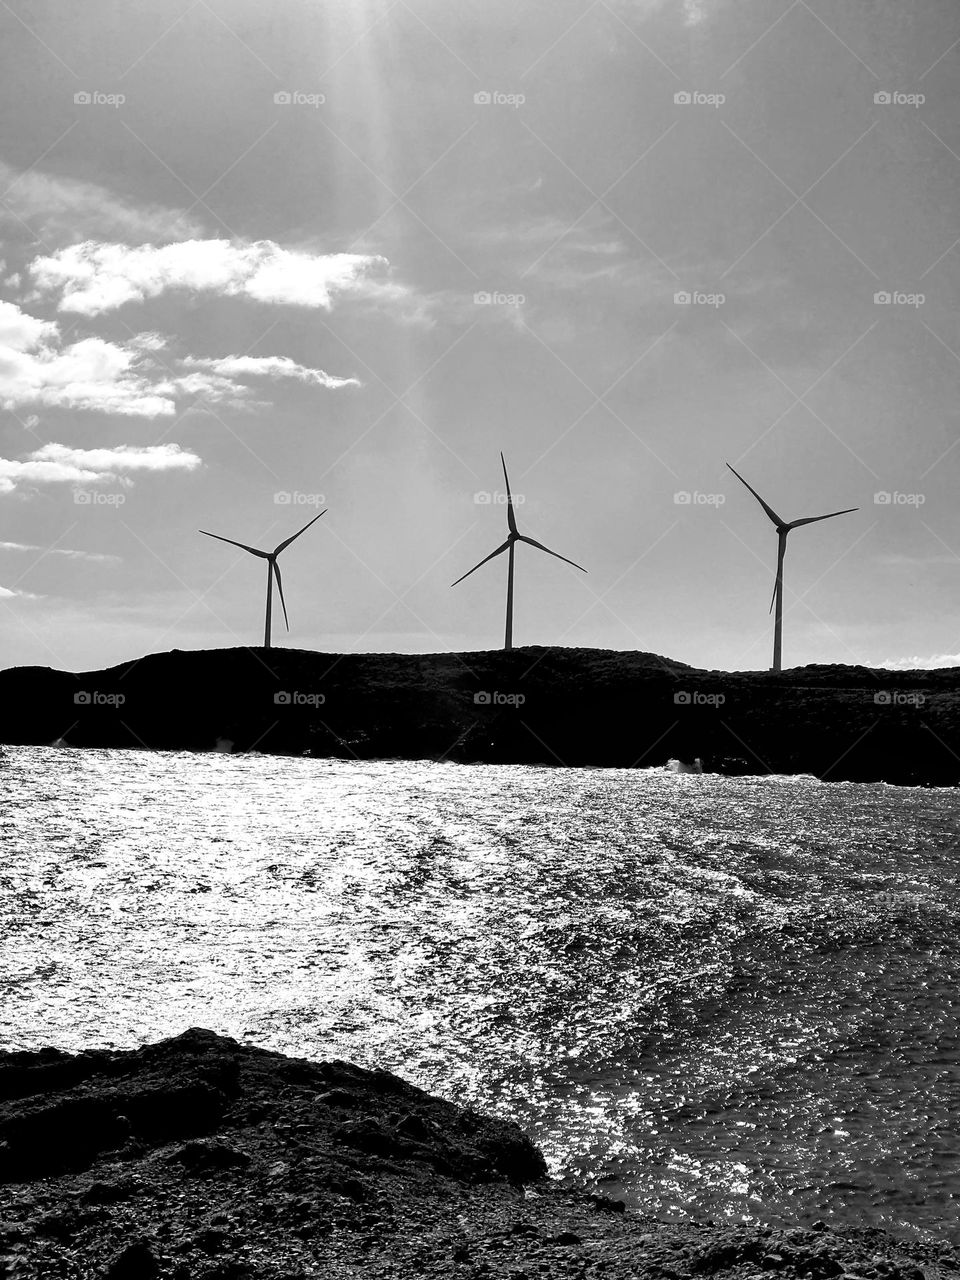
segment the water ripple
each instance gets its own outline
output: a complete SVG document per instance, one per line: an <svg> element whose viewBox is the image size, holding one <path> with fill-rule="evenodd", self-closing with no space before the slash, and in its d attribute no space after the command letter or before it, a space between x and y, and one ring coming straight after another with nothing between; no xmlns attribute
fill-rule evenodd
<svg viewBox="0 0 960 1280"><path fill-rule="evenodd" d="M385 1066L438 1093L519 1120L543 1147L557 1176L602 1182L649 1213L780 1220L831 1214L917 1232L951 1230L960 1196L959 806L954 792L819 783L812 779L729 779L651 771L583 770L12 748L0 760L3 860L0 869L0 1039L10 1047L131 1046L199 1024L287 1052Z"/></svg>

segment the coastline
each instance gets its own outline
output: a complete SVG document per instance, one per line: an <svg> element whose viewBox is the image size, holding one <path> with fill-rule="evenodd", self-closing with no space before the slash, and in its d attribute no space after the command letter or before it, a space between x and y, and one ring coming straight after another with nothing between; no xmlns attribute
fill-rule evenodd
<svg viewBox="0 0 960 1280"><path fill-rule="evenodd" d="M888 1232L821 1221L782 1229L708 1221L671 1223L639 1216L617 1201L549 1183L542 1155L516 1126L446 1103L383 1071L293 1059L194 1028L174 1038L130 1051L0 1053L0 1257L10 1278L76 1280L93 1274L115 1280L301 1280L305 1277L540 1277L595 1276L613 1280L640 1275L673 1280L701 1275L751 1277L766 1271L793 1277L861 1277L865 1280L942 1280L960 1273L960 1252L943 1241L903 1239Z"/></svg>
<svg viewBox="0 0 960 1280"><path fill-rule="evenodd" d="M651 654L602 650L527 648L458 654L326 654L294 649L233 649L160 653L99 671L75 673L34 666L0 671L0 742L7 744L247 752L350 759L434 759L458 762L639 768L702 759L704 771L722 774L810 774L824 780L946 786L960 784L960 668L902 673L847 666L811 666L779 672L706 672Z"/></svg>

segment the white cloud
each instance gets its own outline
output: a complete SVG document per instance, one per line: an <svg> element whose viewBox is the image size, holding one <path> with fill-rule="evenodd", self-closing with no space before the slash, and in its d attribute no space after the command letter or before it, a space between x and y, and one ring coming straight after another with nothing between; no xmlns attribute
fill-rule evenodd
<svg viewBox="0 0 960 1280"><path fill-rule="evenodd" d="M28 404L152 417L175 412L174 400L154 393L149 376L137 367L141 354L129 344L120 345L97 338L86 338L65 346L61 345L58 324L29 315L14 304L0 300L0 407L11 410Z"/></svg>
<svg viewBox="0 0 960 1280"><path fill-rule="evenodd" d="M59 325L28 314L12 303L0 301L0 407L10 410L33 405L145 417L172 416L180 399L191 396L239 409L253 409L260 405L239 378L249 377L269 379L292 378L327 390L360 385L355 378L343 378L301 365L283 356L170 359L174 369L164 368L155 357L167 344L162 334L142 332L119 344L91 336L62 346Z"/></svg>
<svg viewBox="0 0 960 1280"><path fill-rule="evenodd" d="M359 277L351 292L351 297L368 304L371 310L386 313L405 324L432 329L436 322L437 297L418 293L415 289L396 280L375 278L371 274Z"/></svg>
<svg viewBox="0 0 960 1280"><path fill-rule="evenodd" d="M121 557L108 554L94 553L78 550L52 547L50 548L37 545L5 541L0 541L0 550L37 553L60 556L65 558L105 563L120 563Z"/></svg>
<svg viewBox="0 0 960 1280"><path fill-rule="evenodd" d="M917 656L885 660L877 665L881 668L899 671L930 670L960 666L960 654L939 654L925 657Z"/></svg>
<svg viewBox="0 0 960 1280"><path fill-rule="evenodd" d="M24 312L14 303L0 301L0 350L6 347L18 351L25 351L56 338L59 332L56 322L43 321Z"/></svg>
<svg viewBox="0 0 960 1280"><path fill-rule="evenodd" d="M270 241L241 244L222 239L197 239L162 245L145 244L135 247L89 240L32 260L28 271L39 296L57 296L59 310L92 316L117 309L128 302L142 302L172 290L208 292L227 297L243 297L267 303L286 304L330 310L335 295L358 291L369 271L387 266L385 259L374 255L344 253L322 254L288 251Z"/></svg>
<svg viewBox="0 0 960 1280"><path fill-rule="evenodd" d="M186 239L203 234L203 226L186 212L153 204L131 204L98 184L44 173L34 169L22 173L0 160L0 189L4 190L4 207L0 205L0 226L6 221L21 229L25 221L44 241L72 242L93 237L140 243L148 239L171 240Z"/></svg>
<svg viewBox="0 0 960 1280"><path fill-rule="evenodd" d="M128 483L129 474L137 472L160 473L173 470L192 471L201 465L201 458L175 444L147 446L122 445L110 448L90 449L75 448L51 442L30 453L24 462L0 458L0 493L10 493L21 484L70 483L81 484Z"/></svg>
<svg viewBox="0 0 960 1280"><path fill-rule="evenodd" d="M228 356L219 358L185 357L180 363L183 368L211 371L228 379L241 378L246 376L260 378L290 378L331 389L361 385L358 379L338 377L319 370L300 365L288 357L276 356L266 357Z"/></svg>

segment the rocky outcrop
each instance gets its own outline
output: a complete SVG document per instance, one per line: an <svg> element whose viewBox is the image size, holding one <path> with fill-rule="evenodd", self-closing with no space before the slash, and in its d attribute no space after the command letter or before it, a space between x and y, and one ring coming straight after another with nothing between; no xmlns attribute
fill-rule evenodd
<svg viewBox="0 0 960 1280"><path fill-rule="evenodd" d="M437 1099L385 1072L291 1059L197 1029L133 1052L0 1053L0 1275L27 1280L303 1280L307 1277L446 1277L533 1280L575 1276L683 1280L699 1276L754 1277L765 1271L804 1280L834 1277L875 1280L944 1280L958 1273L958 1254L945 1243L903 1241L876 1230L836 1229L823 1222L786 1229L708 1223L668 1224L641 1218L606 1197L561 1189L546 1180L542 1155L516 1127Z"/></svg>
<svg viewBox="0 0 960 1280"><path fill-rule="evenodd" d="M527 648L504 652L422 655L357 654L331 655L291 649L235 649L157 654L110 669L76 674L35 667L0 671L0 742L159 749L256 751L345 758L428 758L475 762L643 767L700 758L706 771L725 773L811 773L823 779L945 785L960 783L960 669L898 673L859 667L805 667L779 673L702 671L650 654L597 650Z"/></svg>

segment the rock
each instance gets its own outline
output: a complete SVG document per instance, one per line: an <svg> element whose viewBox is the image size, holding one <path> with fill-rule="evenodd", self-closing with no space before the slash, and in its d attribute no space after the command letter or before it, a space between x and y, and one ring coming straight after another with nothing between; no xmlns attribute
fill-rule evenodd
<svg viewBox="0 0 960 1280"><path fill-rule="evenodd" d="M0 1243L10 1243L27 1238L34 1233L34 1228L26 1224L11 1220L0 1220Z"/></svg>
<svg viewBox="0 0 960 1280"><path fill-rule="evenodd" d="M229 1237L228 1232L221 1227L209 1226L198 1232L194 1238L196 1244L199 1248L208 1253L217 1253L224 1249Z"/></svg>
<svg viewBox="0 0 960 1280"><path fill-rule="evenodd" d="M34 1168L2 1205L0 1260L13 1280L247 1280L366 1276L373 1280L508 1280L578 1280L645 1276L650 1280L755 1280L776 1271L792 1280L881 1275L881 1280L928 1280L919 1266L882 1271L884 1257L904 1258L904 1248L880 1230L777 1229L725 1222L660 1223L635 1217L620 1201L563 1188L545 1179L542 1155L516 1127L430 1096L393 1076L339 1062L307 1063L195 1029L132 1052L73 1055L16 1055L17 1096L0 1103L0 1120L17 1139L17 1169ZM22 1137L79 1102L90 1122L84 1142L74 1140L70 1162L51 1177L49 1154L37 1160ZM930 1243L913 1253L931 1260L930 1280L956 1280L955 1257ZM126 1116L131 1136L118 1158L94 1123ZM339 1091L350 1098L349 1110L317 1099Z"/></svg>
<svg viewBox="0 0 960 1280"><path fill-rule="evenodd" d="M148 1240L139 1240L130 1244L114 1257L104 1274L104 1280L149 1280L160 1275L159 1264Z"/></svg>
<svg viewBox="0 0 960 1280"><path fill-rule="evenodd" d="M84 1204L112 1204L129 1198L137 1191L137 1184L131 1179L122 1179L118 1181L94 1181L84 1188L79 1197L79 1203Z"/></svg>
<svg viewBox="0 0 960 1280"><path fill-rule="evenodd" d="M241 1150L224 1143L208 1140L198 1140L187 1143L167 1158L172 1162L177 1162L191 1172L201 1173L232 1168L242 1168L250 1164L250 1156Z"/></svg>
<svg viewBox="0 0 960 1280"><path fill-rule="evenodd" d="M621 1214L626 1212L626 1205L624 1201L611 1198L601 1195L594 1195L590 1197L597 1212Z"/></svg>
<svg viewBox="0 0 960 1280"><path fill-rule="evenodd" d="M435 1135L427 1123L422 1117L415 1114L407 1114L396 1124L396 1131L403 1136L419 1140L429 1139Z"/></svg>
<svg viewBox="0 0 960 1280"><path fill-rule="evenodd" d="M359 1203L365 1200L369 1194L366 1186L359 1178L347 1176L338 1176L328 1180L330 1189L341 1195L349 1198Z"/></svg>
<svg viewBox="0 0 960 1280"><path fill-rule="evenodd" d="M315 1099L316 1103L326 1106L344 1109L353 1109L358 1103L359 1099L353 1094L343 1089L331 1089L317 1095Z"/></svg>

